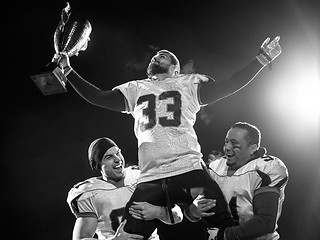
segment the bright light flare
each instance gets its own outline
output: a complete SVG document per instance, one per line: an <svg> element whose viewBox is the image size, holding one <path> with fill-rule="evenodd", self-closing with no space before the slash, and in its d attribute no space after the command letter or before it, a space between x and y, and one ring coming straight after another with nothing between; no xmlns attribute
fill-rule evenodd
<svg viewBox="0 0 320 240"><path fill-rule="evenodd" d="M313 126L318 123L319 119L320 109L320 100L319 83L317 80L317 74L314 68L310 66L303 67L296 71L294 76L292 78L291 82L286 88L288 89L283 91L284 97L288 100L281 103L284 104L283 109L288 113L294 117L295 121L300 122L306 124L312 124Z"/></svg>
<svg viewBox="0 0 320 240"><path fill-rule="evenodd" d="M303 133L305 134L310 131L317 135L319 134L320 108L320 93L319 62L315 53L298 51L295 47L295 53L290 56L287 56L285 63L283 62L286 66L282 66L282 70L278 76L274 76L278 79L273 82L273 86L270 90L269 105L270 109L285 123L287 129L291 129L296 133Z"/></svg>

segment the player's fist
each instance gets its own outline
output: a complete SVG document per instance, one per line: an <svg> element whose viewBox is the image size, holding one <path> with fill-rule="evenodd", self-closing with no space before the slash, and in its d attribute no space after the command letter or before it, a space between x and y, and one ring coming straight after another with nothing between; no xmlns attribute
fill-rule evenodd
<svg viewBox="0 0 320 240"><path fill-rule="evenodd" d="M69 58L67 54L65 53L61 53L57 55L59 56L58 63L61 69L63 69L67 67L71 67L70 64Z"/></svg>
<svg viewBox="0 0 320 240"><path fill-rule="evenodd" d="M69 56L65 53L58 53L60 54L55 54L53 60L51 61L55 61L63 71L64 75L66 76L72 71L72 67L70 65Z"/></svg>
<svg viewBox="0 0 320 240"><path fill-rule="evenodd" d="M260 48L259 52L257 56L258 61L264 66L270 63L277 57L281 54L281 47L279 43L280 37L281 36L278 36L275 38L270 42L270 38L268 37L262 44Z"/></svg>
<svg viewBox="0 0 320 240"><path fill-rule="evenodd" d="M53 59L52 57L52 62L58 63L61 57L61 55L56 53L55 52Z"/></svg>

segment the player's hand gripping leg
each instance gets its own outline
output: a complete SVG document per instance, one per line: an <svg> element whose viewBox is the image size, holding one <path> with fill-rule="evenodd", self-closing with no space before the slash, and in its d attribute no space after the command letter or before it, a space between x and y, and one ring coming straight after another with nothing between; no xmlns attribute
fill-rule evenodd
<svg viewBox="0 0 320 240"><path fill-rule="evenodd" d="M185 215L189 220L194 222L201 219L203 217L207 217L211 216L215 214L214 212L206 212L216 206L216 200L212 199L207 199L202 195L198 195L198 197L194 199L193 203L185 209Z"/></svg>

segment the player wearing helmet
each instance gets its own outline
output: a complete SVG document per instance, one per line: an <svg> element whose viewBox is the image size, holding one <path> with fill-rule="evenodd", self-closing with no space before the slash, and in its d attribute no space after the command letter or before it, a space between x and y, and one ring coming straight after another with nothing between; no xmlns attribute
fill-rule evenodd
<svg viewBox="0 0 320 240"><path fill-rule="evenodd" d="M120 240L131 239L141 239L144 237L139 235L126 233L123 229L125 222L119 224L123 215L125 205L130 198L136 186L138 177L141 172L135 167L125 167L125 161L120 149L113 140L105 137L94 140L90 145L88 151L89 162L92 169L100 171L101 177L93 177L78 183L69 191L67 199L68 204L72 212L76 217L72 240L87 239L93 239L94 233L100 239L116 239ZM170 224L168 213L164 207L154 206L147 203L140 202L135 204L131 212L137 219L150 220L159 219L165 223ZM175 220L178 224L182 219L182 213L179 207L176 206L173 211ZM158 237L155 230L150 239L156 240Z"/></svg>
<svg viewBox="0 0 320 240"><path fill-rule="evenodd" d="M233 220L228 210L227 204L219 187L203 169L201 149L193 126L196 120L196 115L202 106L213 103L236 92L251 82L260 71L281 53L281 48L278 42L280 38L276 37L272 42L269 38L262 44L257 56L251 63L224 81L215 81L209 77L199 74L179 74L179 62L172 52L165 50L159 51L151 60L147 70L148 79L132 81L117 86L112 90L104 91L86 81L71 68L68 56L62 53L59 63L73 88L85 99L92 104L108 109L131 114L135 118L134 127L135 134L138 140L138 159L141 172L136 189L127 205L124 217L127 221L125 231L143 235L146 240L156 227L155 223L138 221L130 216L128 210L130 205L135 201L146 201L152 204L166 206L170 209L171 205L178 202L189 205L200 193L209 198L216 198L216 205L213 209L213 213L204 218L209 227L225 228L234 224Z"/></svg>
<svg viewBox="0 0 320 240"><path fill-rule="evenodd" d="M285 195L284 193L288 180L288 171L284 163L278 158L274 156L268 155L265 148L260 147L261 135L260 130L254 125L244 122L237 122L228 131L225 139L224 150L225 156L210 163L210 171L213 178L221 188L229 204L233 217L237 220L236 225L219 231L209 230L211 235L209 239L227 240L240 239L279 240L279 235L276 230L278 229L277 223L280 216ZM200 208L194 208L206 199L201 199L195 204L190 206L189 212L194 217L202 217L202 212ZM218 233L217 239L215 238L216 233Z"/></svg>

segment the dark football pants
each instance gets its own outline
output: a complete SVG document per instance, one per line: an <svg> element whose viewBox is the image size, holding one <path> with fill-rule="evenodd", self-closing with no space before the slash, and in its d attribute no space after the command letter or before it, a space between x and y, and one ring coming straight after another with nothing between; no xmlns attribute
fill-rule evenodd
<svg viewBox="0 0 320 240"><path fill-rule="evenodd" d="M211 210L215 212L215 215L209 217L203 218L208 227L225 228L234 225L234 223L222 192L220 188L214 180L210 177L208 172L204 170L195 170L184 174L183 174L167 178L166 179L170 201L172 206L176 204L187 206L193 202L193 198L190 193L191 189L203 189L203 193L206 198L216 199L216 206ZM145 240L150 236L157 226L157 220L149 221L144 221L135 219L129 214L128 210L134 201L140 202L144 201L159 206L167 206L165 195L161 184L162 180L154 180L156 181L146 182L138 184L131 198L126 206L124 216L123 218L127 220L124 230L129 233L143 235Z"/></svg>

